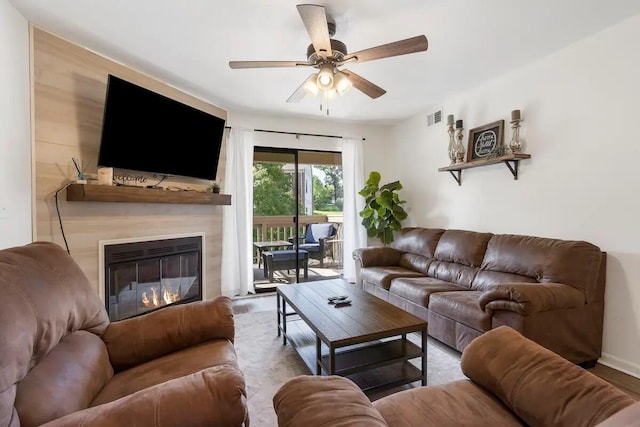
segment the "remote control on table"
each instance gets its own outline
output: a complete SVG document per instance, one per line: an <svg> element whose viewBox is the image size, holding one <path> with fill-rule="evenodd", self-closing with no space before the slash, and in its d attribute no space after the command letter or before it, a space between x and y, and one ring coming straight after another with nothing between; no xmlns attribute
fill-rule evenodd
<svg viewBox="0 0 640 427"><path fill-rule="evenodd" d="M351 300L343 300L335 302L335 307L340 307L347 306L351 305Z"/></svg>
<svg viewBox="0 0 640 427"><path fill-rule="evenodd" d="M328 299L328 303L330 304L334 304L340 301L343 301L347 299L349 297L344 295L342 296L337 296L329 297Z"/></svg>

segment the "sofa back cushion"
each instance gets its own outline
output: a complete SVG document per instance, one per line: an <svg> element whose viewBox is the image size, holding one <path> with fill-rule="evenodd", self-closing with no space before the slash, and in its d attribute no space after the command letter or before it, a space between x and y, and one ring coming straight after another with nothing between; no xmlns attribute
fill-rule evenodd
<svg viewBox="0 0 640 427"><path fill-rule="evenodd" d="M49 242L36 242L24 246L0 250L0 344L3 348L0 352L0 427L19 425L18 416L14 408L15 395L19 393L20 383L34 367L38 365L58 344L63 337L76 331L83 330L99 335L103 333L109 322L103 303L73 259L59 245Z"/></svg>
<svg viewBox="0 0 640 427"><path fill-rule="evenodd" d="M439 241L445 231L441 229L431 229L415 227L408 227L403 229L398 233L391 246L400 251L420 255L427 258L433 258Z"/></svg>
<svg viewBox="0 0 640 427"><path fill-rule="evenodd" d="M433 258L437 244L444 230L440 229L429 229L413 227L409 227L400 231L391 246L396 249L402 252L399 262L399 266L422 273L426 275L430 264L433 260Z"/></svg>
<svg viewBox="0 0 640 427"><path fill-rule="evenodd" d="M428 276L436 278L470 288L473 280L475 277L482 262L487 245L493 234L461 230L447 230L442 235L438 242L434 256L434 260L429 267Z"/></svg>
<svg viewBox="0 0 640 427"><path fill-rule="evenodd" d="M585 293L586 301L591 302L595 294L602 257L604 256L598 246L582 241L574 241L537 237L505 234L493 236L488 244L481 270L474 281L473 288L482 289L493 283L518 282L547 283L560 283L569 285Z"/></svg>

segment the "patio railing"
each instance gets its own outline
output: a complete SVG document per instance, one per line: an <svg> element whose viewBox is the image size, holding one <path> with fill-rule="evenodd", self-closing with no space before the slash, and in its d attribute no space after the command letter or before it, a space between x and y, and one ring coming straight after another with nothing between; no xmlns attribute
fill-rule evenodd
<svg viewBox="0 0 640 427"><path fill-rule="evenodd" d="M266 241L287 240L295 237L295 225L293 215L286 215L282 216L253 216L253 242L260 241ZM341 246L342 236L342 226L343 218L341 212L337 215L329 217L325 215L299 215L299 236L303 236L306 225L312 223L332 222L338 224L338 233L333 243L336 246ZM257 254L255 248L253 256L255 261Z"/></svg>

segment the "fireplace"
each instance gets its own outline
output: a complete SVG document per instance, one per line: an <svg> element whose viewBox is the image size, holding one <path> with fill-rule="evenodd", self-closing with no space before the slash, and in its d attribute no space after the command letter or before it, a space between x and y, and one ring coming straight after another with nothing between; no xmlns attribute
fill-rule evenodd
<svg viewBox="0 0 640 427"><path fill-rule="evenodd" d="M190 236L166 239L139 241L125 243L105 244L103 249L105 306L111 321L121 320L176 304L186 303L203 299L202 279L203 263L203 236Z"/></svg>

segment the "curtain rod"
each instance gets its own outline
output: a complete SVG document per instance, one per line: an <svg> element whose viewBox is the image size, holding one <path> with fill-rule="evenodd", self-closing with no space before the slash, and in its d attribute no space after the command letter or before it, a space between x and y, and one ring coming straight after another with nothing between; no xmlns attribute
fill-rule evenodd
<svg viewBox="0 0 640 427"><path fill-rule="evenodd" d="M298 136L300 135L304 136L323 137L331 138L344 139L344 136L334 135L314 134L297 132L277 131L273 130L257 129L253 129L255 132L274 133L292 135ZM225 129L232 129L232 126L225 126ZM366 141L366 138L362 138L362 141Z"/></svg>

